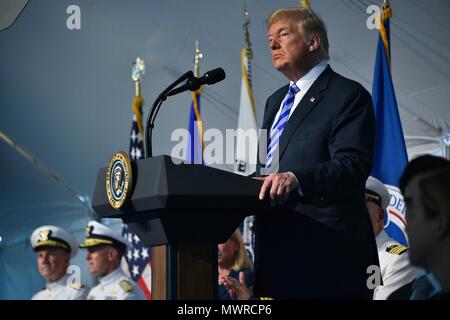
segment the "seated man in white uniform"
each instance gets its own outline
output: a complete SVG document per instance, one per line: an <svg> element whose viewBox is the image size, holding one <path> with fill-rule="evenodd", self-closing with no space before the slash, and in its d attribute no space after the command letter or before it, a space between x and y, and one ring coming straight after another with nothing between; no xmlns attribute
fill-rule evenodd
<svg viewBox="0 0 450 320"><path fill-rule="evenodd" d="M95 221L90 221L87 226L87 236L84 242L80 246L80 248L87 248L87 252L86 259L89 264L89 272L98 279L99 284L90 290L87 299L90 300L146 300L145 295L137 284L124 273L120 267L121 259L125 252L129 243L121 236L115 233L106 226Z"/></svg>
<svg viewBox="0 0 450 320"><path fill-rule="evenodd" d="M391 238L385 233L384 228L385 211L389 204L390 195L383 183L374 177L370 176L366 182L366 201L376 239L383 285L377 287L374 291L374 300L386 300L392 292L415 279L418 270L410 264L408 253L408 248L403 246L398 242Z"/></svg>
<svg viewBox="0 0 450 320"><path fill-rule="evenodd" d="M76 255L78 250L78 246L74 238L67 232L61 228L54 226L41 226L33 232L30 239L33 250L37 252L37 261L39 273L47 280L46 287L37 292L32 298L34 300L82 300L86 299L89 289L80 283L76 283L77 277L70 278L66 271L70 263L70 259Z"/></svg>

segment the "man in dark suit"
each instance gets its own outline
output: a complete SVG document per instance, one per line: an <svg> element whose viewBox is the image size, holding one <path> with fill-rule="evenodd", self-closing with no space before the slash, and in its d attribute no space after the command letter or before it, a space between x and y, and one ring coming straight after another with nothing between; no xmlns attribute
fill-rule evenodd
<svg viewBox="0 0 450 320"><path fill-rule="evenodd" d="M335 73L325 61L329 59L326 27L319 17L309 8L279 9L268 19L268 37L274 67L291 82L270 96L267 100L262 128L267 130L267 157L258 166L257 174L265 175L259 196L261 200L270 198L271 203L279 208L276 215L257 216L256 226L255 296L280 298L373 298L367 281L371 274L366 272L369 266L378 264L376 246L364 197L365 182L371 170L375 133L374 113L370 94L359 84ZM283 210L287 207L294 210Z"/></svg>

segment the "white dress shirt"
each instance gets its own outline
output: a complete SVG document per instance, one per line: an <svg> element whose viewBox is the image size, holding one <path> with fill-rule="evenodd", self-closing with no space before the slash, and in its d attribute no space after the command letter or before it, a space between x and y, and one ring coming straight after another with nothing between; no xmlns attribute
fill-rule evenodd
<svg viewBox="0 0 450 320"><path fill-rule="evenodd" d="M99 279L99 284L90 290L87 299L90 300L144 300L146 299L145 295L137 284L126 275L119 266L119 267L107 275Z"/></svg>
<svg viewBox="0 0 450 320"><path fill-rule="evenodd" d="M294 103L293 107L291 108L288 120L290 117L298 106L302 99L317 79L323 72L328 67L328 63L324 60L314 66L309 72L302 77L295 83L300 90L295 96ZM280 116L284 100L280 105L280 107L276 115L272 124L271 129L272 130L277 121ZM291 81L290 84L291 85L295 82Z"/></svg>
<svg viewBox="0 0 450 320"><path fill-rule="evenodd" d="M89 291L89 288L83 285L75 285L67 282L69 276L67 274L55 282L47 283L45 288L36 293L32 298L32 300L85 300Z"/></svg>
<svg viewBox="0 0 450 320"><path fill-rule="evenodd" d="M382 230L376 237L377 246L383 284L382 286L378 286L374 291L374 300L386 300L392 292L396 290L415 279L418 272L418 269L410 265L408 252L406 250L402 250L403 246L399 243L390 237ZM398 250L390 250L388 249L393 246L397 246ZM388 251L394 251L391 253Z"/></svg>
<svg viewBox="0 0 450 320"><path fill-rule="evenodd" d="M329 64L324 60L323 60L317 64L306 74L302 77L295 83L300 90L295 96L293 105L288 116L288 121L291 116L300 103L302 99L306 94L311 87L318 78L325 70ZM283 107L284 99L281 104L278 111L274 118L271 128L271 132L272 131L280 116ZM303 192L299 181L297 177L295 177L297 181L298 186L297 190L300 195L303 196ZM295 82L291 81L290 84L291 85Z"/></svg>

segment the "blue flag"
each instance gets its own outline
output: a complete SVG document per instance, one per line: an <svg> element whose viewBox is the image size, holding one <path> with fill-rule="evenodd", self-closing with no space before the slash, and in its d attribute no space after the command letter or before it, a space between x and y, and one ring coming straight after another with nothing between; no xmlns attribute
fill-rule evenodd
<svg viewBox="0 0 450 320"><path fill-rule="evenodd" d="M407 245L407 239L405 231L405 205L399 189L399 179L405 168L408 162L407 153L392 79L391 68L390 41L390 24L389 20L392 15L392 9L388 6L384 6L381 19L380 28L374 75L372 95L374 104L376 121L376 143L374 159L374 166L371 175L383 182L386 186L390 194L390 203L387 209L387 213L385 223L385 230L390 236L404 245Z"/></svg>
<svg viewBox="0 0 450 320"><path fill-rule="evenodd" d="M192 163L199 164L203 164L203 128L202 121L200 113L200 95L202 88L197 91L192 93L192 101L190 114L189 125L189 133L188 152L187 159Z"/></svg>

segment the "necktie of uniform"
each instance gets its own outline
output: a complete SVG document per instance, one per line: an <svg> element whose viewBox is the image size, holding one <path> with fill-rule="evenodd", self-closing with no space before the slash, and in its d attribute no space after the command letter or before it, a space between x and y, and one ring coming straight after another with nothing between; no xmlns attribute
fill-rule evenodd
<svg viewBox="0 0 450 320"><path fill-rule="evenodd" d="M270 133L269 143L268 141L267 157L265 167L268 171L271 168L273 159L274 153L278 146L281 135L287 123L292 108L294 104L295 96L300 90L294 82L289 88L288 92L283 101L282 108L280 115L278 119L272 129Z"/></svg>

